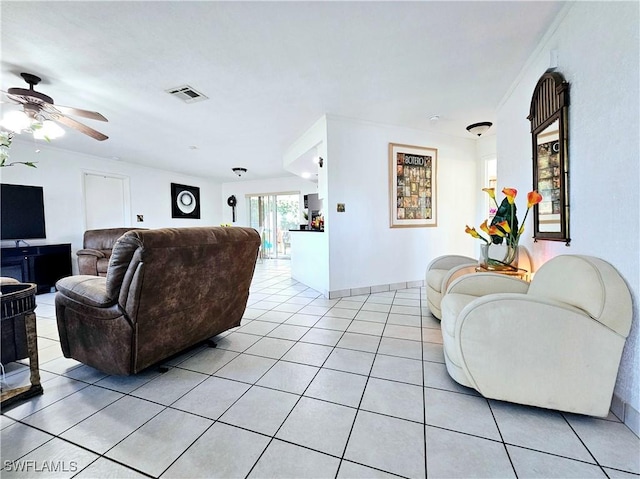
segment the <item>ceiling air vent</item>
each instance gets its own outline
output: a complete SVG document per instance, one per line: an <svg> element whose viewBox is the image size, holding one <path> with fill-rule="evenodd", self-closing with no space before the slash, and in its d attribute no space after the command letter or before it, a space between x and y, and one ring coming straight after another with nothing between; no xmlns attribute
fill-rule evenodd
<svg viewBox="0 0 640 479"><path fill-rule="evenodd" d="M186 103L192 103L208 99L208 97L188 85L183 85L183 86L172 88L164 91L170 94Z"/></svg>

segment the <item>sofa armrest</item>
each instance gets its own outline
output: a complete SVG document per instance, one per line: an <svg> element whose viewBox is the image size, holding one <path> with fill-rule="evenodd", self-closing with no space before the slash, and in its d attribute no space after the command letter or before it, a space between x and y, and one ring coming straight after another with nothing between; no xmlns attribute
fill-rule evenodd
<svg viewBox="0 0 640 479"><path fill-rule="evenodd" d="M106 278L102 277L83 275L78 275L60 279L56 284L58 293L68 297L79 303L94 307L105 308L114 305L118 298L108 297L106 285Z"/></svg>
<svg viewBox="0 0 640 479"><path fill-rule="evenodd" d="M80 249L82 250L78 250L76 254L79 255L83 255L94 256L97 258L105 258L106 256L103 252L98 250L92 249Z"/></svg>
<svg viewBox="0 0 640 479"><path fill-rule="evenodd" d="M463 275L451 282L447 290L446 294L465 294L479 297L491 294L502 293L527 293L530 284L520 279L511 276L494 273L477 273Z"/></svg>

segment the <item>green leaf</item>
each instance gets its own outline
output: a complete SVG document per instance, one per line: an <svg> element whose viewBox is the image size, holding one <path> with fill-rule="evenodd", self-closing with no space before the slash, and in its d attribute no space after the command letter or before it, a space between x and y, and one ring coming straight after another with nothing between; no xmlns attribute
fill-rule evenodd
<svg viewBox="0 0 640 479"><path fill-rule="evenodd" d="M506 220L509 225L513 234L517 234L518 228L517 209L515 203L513 205L509 204L508 199L504 198L499 206L495 215L491 222L490 226L495 226L503 232L505 231L496 225ZM495 244L502 244L503 238L497 235L492 235L492 242ZM512 208L513 210L513 216L512 213Z"/></svg>

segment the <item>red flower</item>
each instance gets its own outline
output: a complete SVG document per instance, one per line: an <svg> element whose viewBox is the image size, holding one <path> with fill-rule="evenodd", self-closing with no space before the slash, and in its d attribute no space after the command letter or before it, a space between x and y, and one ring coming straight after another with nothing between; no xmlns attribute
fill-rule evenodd
<svg viewBox="0 0 640 479"><path fill-rule="evenodd" d="M506 196L509 203L510 204L514 204L515 198L517 194L517 190L512 188L503 188L502 193Z"/></svg>

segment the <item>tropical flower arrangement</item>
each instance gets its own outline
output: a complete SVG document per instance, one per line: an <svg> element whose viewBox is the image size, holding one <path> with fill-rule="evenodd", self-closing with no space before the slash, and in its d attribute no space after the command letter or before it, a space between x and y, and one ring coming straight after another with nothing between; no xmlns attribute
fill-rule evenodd
<svg viewBox="0 0 640 479"><path fill-rule="evenodd" d="M488 238L482 235L475 229L466 225L465 232L484 242L483 253L486 267L509 267L517 259L517 247L521 236L524 231L525 222L530 209L535 205L541 202L542 196L536 191L532 191L527 194L527 209L520 227L517 215L517 208L515 202L517 190L513 188L503 188L502 193L506 196L498 206L494 188L485 188L481 191L486 192L494 202L497 209L495 215L489 225L486 219L480 226L480 230L486 234ZM490 244L500 245L506 243L505 257L501 260L490 259L488 253Z"/></svg>

